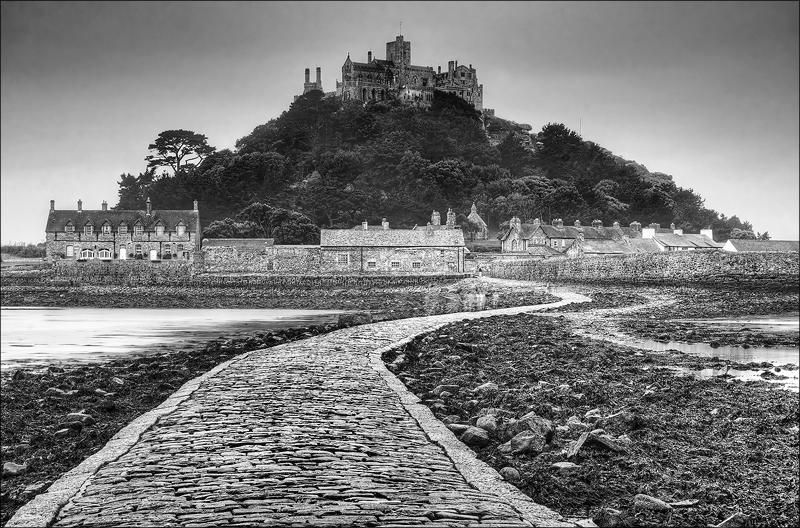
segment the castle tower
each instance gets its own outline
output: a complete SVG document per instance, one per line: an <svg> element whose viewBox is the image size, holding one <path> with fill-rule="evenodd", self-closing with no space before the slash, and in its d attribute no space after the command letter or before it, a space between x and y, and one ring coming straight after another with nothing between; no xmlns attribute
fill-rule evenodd
<svg viewBox="0 0 800 528"><path fill-rule="evenodd" d="M323 91L322 87L321 78L321 68L317 66L316 71L316 81L311 83L310 78L310 69L308 68L305 69L305 78L303 94L305 94L311 91L316 90Z"/></svg>
<svg viewBox="0 0 800 528"><path fill-rule="evenodd" d="M411 64L411 41L405 41L402 35L399 35L394 42L388 42L386 45L386 60L392 61L403 69L408 68Z"/></svg>

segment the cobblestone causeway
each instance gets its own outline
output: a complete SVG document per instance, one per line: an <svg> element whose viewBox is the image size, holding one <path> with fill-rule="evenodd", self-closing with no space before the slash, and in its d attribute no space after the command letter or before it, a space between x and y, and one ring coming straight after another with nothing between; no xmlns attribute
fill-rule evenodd
<svg viewBox="0 0 800 528"><path fill-rule="evenodd" d="M472 455L422 406L380 362L380 351L455 320L530 311L531 307L425 317L359 326L247 354L222 365L190 387L180 389L181 402L166 402L142 429L125 447L113 439L96 457L109 450L102 462L79 466L22 509L6 526L49 525L60 527L85 526L479 526L573 525L551 511L535 504Z"/></svg>

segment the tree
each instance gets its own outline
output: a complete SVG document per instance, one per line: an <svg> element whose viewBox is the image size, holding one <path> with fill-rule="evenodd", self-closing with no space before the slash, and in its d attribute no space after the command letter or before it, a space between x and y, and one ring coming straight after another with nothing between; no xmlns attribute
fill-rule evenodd
<svg viewBox="0 0 800 528"><path fill-rule="evenodd" d="M754 240L758 237L754 234L752 230L746 230L737 228L733 228L730 232L729 237L731 239L743 239Z"/></svg>
<svg viewBox="0 0 800 528"><path fill-rule="evenodd" d="M149 155L144 160L148 162L148 168L170 166L177 175L182 166L187 167L195 166L194 162L201 163L204 158L216 150L213 146L208 145L207 136L186 130L181 129L165 131L159 134L155 142L149 145L148 149L156 153Z"/></svg>
<svg viewBox="0 0 800 528"><path fill-rule="evenodd" d="M771 238L767 230L765 232L757 234L757 239L762 240L770 240Z"/></svg>

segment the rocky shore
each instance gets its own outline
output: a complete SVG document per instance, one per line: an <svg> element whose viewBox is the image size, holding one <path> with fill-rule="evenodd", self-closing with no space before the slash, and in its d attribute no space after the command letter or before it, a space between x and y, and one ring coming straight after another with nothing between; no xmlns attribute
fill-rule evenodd
<svg viewBox="0 0 800 528"><path fill-rule="evenodd" d="M596 302L565 306L549 317L535 315L495 317L448 326L384 356L388 366L467 446L537 502L573 519L591 519L597 526L795 526L798 522L798 395L762 381L741 383L724 374L706 379L677 375L681 370L761 367L765 380L782 373L771 365L743 365L671 351L656 353L587 338L574 332L579 329L615 326L620 318L634 335L648 335L651 323L669 318L773 314L790 307L796 310L797 291L770 293L680 289L582 289ZM745 344L772 346L777 342L770 334L752 332ZM599 308L620 308L620 313L600 310L603 315L584 318ZM709 332L697 336L698 342L721 338ZM648 309L625 309L633 304L648 304ZM675 328L675 339L685 336ZM798 342L796 333L786 342Z"/></svg>

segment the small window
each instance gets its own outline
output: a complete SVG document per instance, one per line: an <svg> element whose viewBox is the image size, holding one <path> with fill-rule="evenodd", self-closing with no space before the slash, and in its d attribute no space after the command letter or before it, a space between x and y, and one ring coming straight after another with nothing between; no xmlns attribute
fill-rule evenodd
<svg viewBox="0 0 800 528"><path fill-rule="evenodd" d="M103 234L110 234L111 232L111 228L110 224L104 224L101 229Z"/></svg>
<svg viewBox="0 0 800 528"><path fill-rule="evenodd" d="M69 257L73 257L74 255L74 247L72 246L66 246L66 256Z"/></svg>
<svg viewBox="0 0 800 528"><path fill-rule="evenodd" d="M400 268L400 262L398 261L391 261L390 266L393 270L394 269Z"/></svg>
<svg viewBox="0 0 800 528"><path fill-rule="evenodd" d="M444 257L445 255L445 250L440 250L440 257Z"/></svg>
<svg viewBox="0 0 800 528"><path fill-rule="evenodd" d="M371 260L367 262L367 268L370 269L375 269L377 266L377 262L373 260Z"/></svg>
<svg viewBox="0 0 800 528"><path fill-rule="evenodd" d="M417 262L412 262L412 269L421 269L422 267L422 262L416 261Z"/></svg>
<svg viewBox="0 0 800 528"><path fill-rule="evenodd" d="M89 236L93 234L93 226L91 225L88 225L84 226L84 235L85 235Z"/></svg>
<svg viewBox="0 0 800 528"><path fill-rule="evenodd" d="M177 252L181 252L184 251L184 245L182 244L177 244Z"/></svg>
<svg viewBox="0 0 800 528"><path fill-rule="evenodd" d="M118 233L121 235L123 235L127 234L128 230L128 229L126 224L121 224L118 229Z"/></svg>
<svg viewBox="0 0 800 528"><path fill-rule="evenodd" d="M337 257L337 261L336 259L337 264L349 264L349 254L338 254Z"/></svg>
<svg viewBox="0 0 800 528"><path fill-rule="evenodd" d="M185 226L183 225L178 225L176 229L177 231L177 235L179 236L183 236L185 233Z"/></svg>
<svg viewBox="0 0 800 528"><path fill-rule="evenodd" d="M74 232L74 226L71 224L67 224L65 227L65 232L72 233Z"/></svg>
<svg viewBox="0 0 800 528"><path fill-rule="evenodd" d="M135 247L135 254L137 255L141 255L142 253L142 245L140 244L136 244Z"/></svg>
<svg viewBox="0 0 800 528"><path fill-rule="evenodd" d="M112 258L111 251L107 249L103 249L99 250L99 258L102 259L110 259Z"/></svg>
<svg viewBox="0 0 800 528"><path fill-rule="evenodd" d="M155 232L156 236L163 236L164 232L164 226L162 225L157 225L155 228Z"/></svg>
<svg viewBox="0 0 800 528"><path fill-rule="evenodd" d="M140 224L138 224L134 226L134 235L139 236L143 235L144 231L144 229L142 225Z"/></svg>
<svg viewBox="0 0 800 528"><path fill-rule="evenodd" d="M93 251L90 249L85 249L80 252L80 258L83 259L89 259L93 258Z"/></svg>

